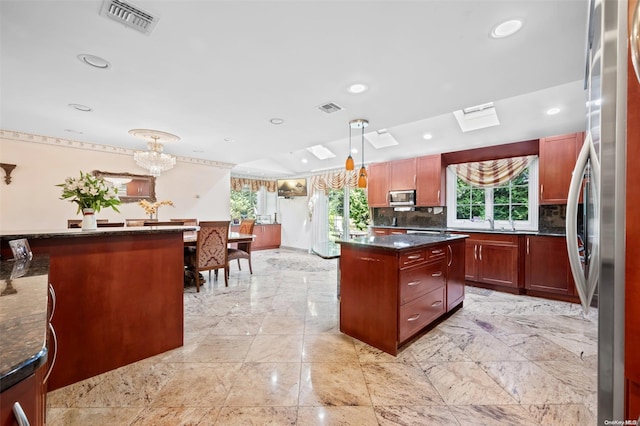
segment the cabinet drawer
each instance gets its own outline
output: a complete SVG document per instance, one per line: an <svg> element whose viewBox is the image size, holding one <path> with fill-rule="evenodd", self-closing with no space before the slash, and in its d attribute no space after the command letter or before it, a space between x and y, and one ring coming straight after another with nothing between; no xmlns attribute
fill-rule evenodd
<svg viewBox="0 0 640 426"><path fill-rule="evenodd" d="M411 337L423 328L445 312L446 307L445 300L445 287L441 287L426 294L400 307L398 338L399 342L403 342Z"/></svg>
<svg viewBox="0 0 640 426"><path fill-rule="evenodd" d="M416 265L427 261L426 253L424 249L415 250L403 253L400 256L400 262L399 266L401 270L402 269Z"/></svg>
<svg viewBox="0 0 640 426"><path fill-rule="evenodd" d="M429 248L426 250L427 258L430 261L438 259L442 259L445 257L446 247L432 247L434 248Z"/></svg>
<svg viewBox="0 0 640 426"><path fill-rule="evenodd" d="M446 265L444 261L417 266L400 271L400 304L404 304L422 295L445 285L445 269Z"/></svg>

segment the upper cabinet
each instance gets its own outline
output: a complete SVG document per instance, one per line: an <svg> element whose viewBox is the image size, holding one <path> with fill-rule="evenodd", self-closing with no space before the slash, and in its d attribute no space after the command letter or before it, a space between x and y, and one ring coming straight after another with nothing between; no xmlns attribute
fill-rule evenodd
<svg viewBox="0 0 640 426"><path fill-rule="evenodd" d="M391 191L416 189L416 158L408 158L410 159L397 160L389 162L389 175L390 179L389 184L389 190Z"/></svg>
<svg viewBox="0 0 640 426"><path fill-rule="evenodd" d="M421 206L443 206L445 203L444 190L445 180L443 176L444 170L442 166L442 159L440 154L435 155L425 156L416 159L417 176L416 183L416 205Z"/></svg>
<svg viewBox="0 0 640 426"><path fill-rule="evenodd" d="M578 155L583 143L584 137L583 132L565 135L545 138L541 138L539 142L539 160L540 204L566 204L571 177Z"/></svg>
<svg viewBox="0 0 640 426"><path fill-rule="evenodd" d="M368 203L369 207L388 207L389 175L389 162L385 162L381 163L370 164L368 168Z"/></svg>

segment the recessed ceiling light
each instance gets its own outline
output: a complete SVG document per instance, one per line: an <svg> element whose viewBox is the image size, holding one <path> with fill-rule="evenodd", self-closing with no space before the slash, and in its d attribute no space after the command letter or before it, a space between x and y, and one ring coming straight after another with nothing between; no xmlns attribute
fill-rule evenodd
<svg viewBox="0 0 640 426"><path fill-rule="evenodd" d="M431 140L433 137L431 133L426 133L424 134L423 135L423 139L427 140Z"/></svg>
<svg viewBox="0 0 640 426"><path fill-rule="evenodd" d="M507 37L514 34L521 29L523 24L522 20L515 19L513 20L509 20L501 23L495 26L491 32L491 37L496 38L502 38Z"/></svg>
<svg viewBox="0 0 640 426"><path fill-rule="evenodd" d="M73 104L68 104L68 106L79 111L86 112L91 112L92 110L93 109L88 106L79 104L75 104L71 103Z"/></svg>
<svg viewBox="0 0 640 426"><path fill-rule="evenodd" d="M356 83L349 86L348 90L350 93L357 94L365 92L368 88L368 86L364 84L360 83Z"/></svg>
<svg viewBox="0 0 640 426"><path fill-rule="evenodd" d="M78 131L73 129L64 129L65 133L66 132L77 134L83 134L83 132L82 131Z"/></svg>
<svg viewBox="0 0 640 426"><path fill-rule="evenodd" d="M306 164L308 161L306 158L302 158L301 162Z"/></svg>
<svg viewBox="0 0 640 426"><path fill-rule="evenodd" d="M547 115L555 115L559 113L560 112L560 108L556 107L555 107L548 109L546 112Z"/></svg>
<svg viewBox="0 0 640 426"><path fill-rule="evenodd" d="M284 120L280 118L272 118L271 120L270 118L270 123L276 125L283 124L284 122Z"/></svg>
<svg viewBox="0 0 640 426"><path fill-rule="evenodd" d="M356 154L358 151L358 149L356 148L352 148L351 151L351 153Z"/></svg>
<svg viewBox="0 0 640 426"><path fill-rule="evenodd" d="M103 69L107 69L111 67L110 63L104 59L100 57L94 55L86 54L81 54L76 57L83 63L96 68Z"/></svg>

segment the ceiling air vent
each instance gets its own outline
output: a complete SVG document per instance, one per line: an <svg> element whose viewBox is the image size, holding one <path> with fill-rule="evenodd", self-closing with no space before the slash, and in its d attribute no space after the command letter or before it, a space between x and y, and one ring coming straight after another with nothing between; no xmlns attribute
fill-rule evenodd
<svg viewBox="0 0 640 426"><path fill-rule="evenodd" d="M118 0L104 0L100 13L100 15L109 17L110 18L129 27L141 32L146 35L150 33L157 23L159 17L154 17L148 12L135 5Z"/></svg>
<svg viewBox="0 0 640 426"><path fill-rule="evenodd" d="M328 114L343 110L344 109L340 106L334 103L331 102L326 104L318 106L318 109Z"/></svg>

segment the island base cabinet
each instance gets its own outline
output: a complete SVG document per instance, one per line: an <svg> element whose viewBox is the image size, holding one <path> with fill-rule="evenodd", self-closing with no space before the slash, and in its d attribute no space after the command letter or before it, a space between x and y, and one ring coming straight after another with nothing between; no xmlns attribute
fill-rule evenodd
<svg viewBox="0 0 640 426"><path fill-rule="evenodd" d="M444 313L446 308L445 297L445 287L443 286L435 290L401 306L400 308L399 327L399 342L401 343L407 340Z"/></svg>
<svg viewBox="0 0 640 426"><path fill-rule="evenodd" d="M13 409L14 403L18 402L31 426L40 426L45 424L46 408L46 390L43 381L46 368L40 367L36 372L13 386L0 393L0 426L11 426L18 425Z"/></svg>
<svg viewBox="0 0 640 426"><path fill-rule="evenodd" d="M450 311L463 302L465 293L465 254L466 246L464 241L461 241L452 243L447 246L447 273L446 282L447 294L446 298L447 302L447 311Z"/></svg>

